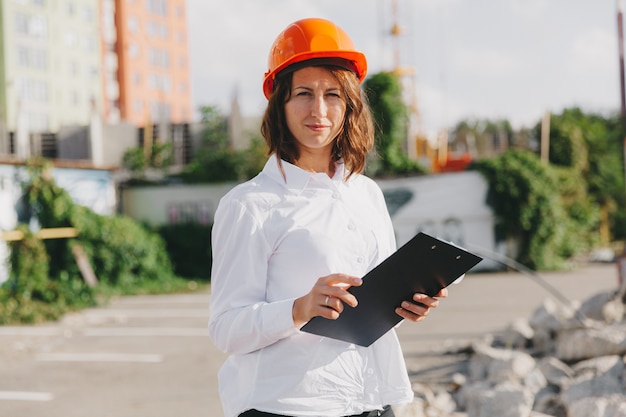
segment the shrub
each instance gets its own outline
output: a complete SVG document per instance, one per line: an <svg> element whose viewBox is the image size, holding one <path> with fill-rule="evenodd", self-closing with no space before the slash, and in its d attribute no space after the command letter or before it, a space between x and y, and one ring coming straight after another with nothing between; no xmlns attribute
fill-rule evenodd
<svg viewBox="0 0 626 417"><path fill-rule="evenodd" d="M104 297L116 294L154 293L178 291L188 288L189 282L176 276L166 250L165 241L156 233L123 215L101 216L86 207L74 204L66 191L55 184L49 172L50 166L45 160L37 159L28 163L30 178L24 186L31 210L43 228L72 227L78 230L77 238L40 240L31 233L26 225L19 225L25 236L23 240L12 242L10 246L10 279L0 287L0 323L21 322L34 322L58 318L68 310L97 304ZM89 287L83 279L71 249L77 244L81 245L99 282L96 287Z"/></svg>
<svg viewBox="0 0 626 417"><path fill-rule="evenodd" d="M531 152L514 150L505 153L497 157L476 162L473 167L482 173L490 184L488 202L494 210L499 222L498 228L506 236L517 240L519 244L518 261L532 269L560 269L568 257L578 254L590 246L592 231L597 224L597 211L588 199L583 181L577 175L574 168L556 170L553 166L541 162L538 156Z"/></svg>
<svg viewBox="0 0 626 417"><path fill-rule="evenodd" d="M163 226L159 227L157 231L164 240L173 265L174 271L178 276L189 278L209 281L212 261L211 246L211 232L212 226L193 223L182 223Z"/></svg>

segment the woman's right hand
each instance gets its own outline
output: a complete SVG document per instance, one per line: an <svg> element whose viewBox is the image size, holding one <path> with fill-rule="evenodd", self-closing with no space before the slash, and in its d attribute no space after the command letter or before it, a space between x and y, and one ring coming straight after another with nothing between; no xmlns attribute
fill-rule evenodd
<svg viewBox="0 0 626 417"><path fill-rule="evenodd" d="M362 282L361 278L344 274L332 274L327 276L319 278L309 293L296 299L293 304L292 313L294 324L298 329L315 316L321 316L330 319L337 319L344 308L344 303L354 308L358 303L355 297L346 290L352 286L360 286Z"/></svg>

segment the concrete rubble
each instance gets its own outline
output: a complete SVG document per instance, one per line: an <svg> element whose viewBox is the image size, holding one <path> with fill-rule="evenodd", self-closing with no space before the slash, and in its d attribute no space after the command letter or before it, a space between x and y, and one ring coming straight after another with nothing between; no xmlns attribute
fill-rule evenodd
<svg viewBox="0 0 626 417"><path fill-rule="evenodd" d="M515 321L499 335L486 335L483 340L472 342L463 348L467 355L466 364L450 375L447 382L430 383L426 381L414 383L415 399L412 404L395 410L399 417L626 417L626 315L622 296L616 291L596 294L585 301L566 306L547 299L529 318Z"/></svg>

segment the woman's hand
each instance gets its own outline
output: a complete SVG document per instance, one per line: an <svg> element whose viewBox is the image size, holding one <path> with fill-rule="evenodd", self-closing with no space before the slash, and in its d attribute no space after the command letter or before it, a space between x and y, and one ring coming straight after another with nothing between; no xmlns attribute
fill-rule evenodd
<svg viewBox="0 0 626 417"><path fill-rule="evenodd" d="M359 286L363 283L360 278L344 274L332 274L327 276L319 278L314 286L309 293L296 299L293 304L292 313L294 324L298 329L315 316L321 316L330 319L337 319L344 308L344 303L352 307L356 307L357 303L356 297L346 290L352 286Z"/></svg>
<svg viewBox="0 0 626 417"><path fill-rule="evenodd" d="M415 322L419 322L424 320L429 313L431 309L435 308L438 306L440 298L444 298L448 296L448 292L447 288L443 288L438 294L433 297L423 294L417 293L413 295L413 302L408 301L404 301L400 307L396 308L396 313L403 318Z"/></svg>

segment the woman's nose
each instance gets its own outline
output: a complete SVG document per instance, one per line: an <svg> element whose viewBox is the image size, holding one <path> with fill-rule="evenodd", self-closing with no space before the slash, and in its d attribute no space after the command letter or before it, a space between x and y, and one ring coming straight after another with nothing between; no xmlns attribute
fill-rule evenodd
<svg viewBox="0 0 626 417"><path fill-rule="evenodd" d="M316 117L325 117L327 112L327 105L325 101L324 96L315 96L312 102L311 109L311 114Z"/></svg>

